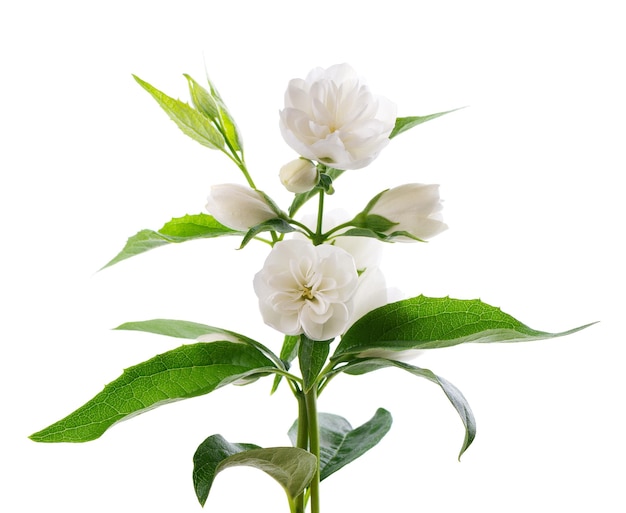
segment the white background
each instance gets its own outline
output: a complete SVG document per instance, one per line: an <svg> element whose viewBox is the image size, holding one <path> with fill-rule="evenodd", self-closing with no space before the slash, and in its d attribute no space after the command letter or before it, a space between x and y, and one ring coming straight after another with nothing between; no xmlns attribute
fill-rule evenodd
<svg viewBox="0 0 626 513"><path fill-rule="evenodd" d="M97 273L131 235L144 228L158 229L169 218L202 211L210 184L244 181L230 161L186 138L130 76L134 73L175 97L188 98L183 72L203 80L205 65L243 131L248 163L257 184L285 207L289 197L277 180L278 168L296 155L282 142L276 121L288 79L303 76L313 67L349 61L374 89L397 103L400 116L423 115L462 106L470 107L416 128L394 140L372 166L342 176L331 204L356 212L379 190L408 182L440 183L449 230L429 243L387 246L383 265L389 282L409 295L480 297L537 329L559 332L594 320L601 323L567 338L527 344L459 347L425 353L414 362L449 379L462 390L477 416L478 436L460 464L455 459L463 438L462 424L440 390L430 383L390 369L364 377L340 377L320 400L320 409L343 415L358 426L384 406L395 416L393 429L378 447L322 484L323 512L368 511L491 512L624 511L624 249L623 183L625 130L624 19L616 2L350 2L319 0L315 2L153 2L6 2L0 10L0 46L2 54L1 177L2 411L2 510L14 512L199 512L191 481L191 459L197 445L210 433L267 446L289 444L285 434L296 413L286 388L269 398L269 382L223 389L210 395L166 406L114 427L96 442L73 445L37 445L26 437L65 415L96 394L124 368L179 345L178 339L109 330L125 321L165 317L208 323L243 332L278 350L281 339L261 323L250 282L267 252L259 243L237 253L235 239L200 241L156 250ZM287 511L280 487L259 471L231 469L218 476L206 511Z"/></svg>

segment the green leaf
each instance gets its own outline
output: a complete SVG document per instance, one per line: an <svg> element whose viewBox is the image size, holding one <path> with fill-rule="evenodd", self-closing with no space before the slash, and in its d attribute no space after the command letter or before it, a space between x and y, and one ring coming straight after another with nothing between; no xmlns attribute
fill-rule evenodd
<svg viewBox="0 0 626 513"><path fill-rule="evenodd" d="M304 392L308 392L313 387L320 372L323 368L329 353L331 340L323 341L317 341L309 339L305 334L300 335L300 341L298 357L303 380L303 386Z"/></svg>
<svg viewBox="0 0 626 513"><path fill-rule="evenodd" d="M357 459L379 443L391 427L392 421L391 413L379 407L373 418L355 430L346 419L336 415L325 413L319 413L320 441L320 480L323 480L346 465ZM290 429L288 434L293 444L297 444L297 435L298 421L296 421Z"/></svg>
<svg viewBox="0 0 626 513"><path fill-rule="evenodd" d="M262 353L273 361L280 370L286 368L282 359L277 357L273 352L262 344L248 337L233 331L206 325L189 321L166 319L151 319L153 320L127 322L113 329L118 330L128 330L145 332L178 338L195 340L199 337L206 335L215 335L223 337L221 340L249 345Z"/></svg>
<svg viewBox="0 0 626 513"><path fill-rule="evenodd" d="M310 199L319 193L319 188L315 188L311 190L304 193L300 193L296 194L288 211L289 217L293 218L296 212ZM327 168L324 166L323 170L323 174L327 175L333 181L346 171L333 168Z"/></svg>
<svg viewBox="0 0 626 513"><path fill-rule="evenodd" d="M219 110L217 105L210 93L196 82L192 77L187 74L183 75L187 79L192 102L196 109L200 111L211 120L214 121L219 120Z"/></svg>
<svg viewBox="0 0 626 513"><path fill-rule="evenodd" d="M125 370L119 378L105 386L103 391L68 416L31 436L32 440L40 442L83 442L96 439L115 423L153 408L170 402L202 395L240 379L264 372L273 372L276 368L272 361L255 348L245 344L228 342L213 342L184 345Z"/></svg>
<svg viewBox="0 0 626 513"><path fill-rule="evenodd" d="M211 120L202 113L194 109L186 103L168 96L151 85L133 74L135 79L156 101L181 130L185 134L201 144L209 148L223 150L224 146L224 139L217 129L212 125Z"/></svg>
<svg viewBox="0 0 626 513"><path fill-rule="evenodd" d="M427 242L405 231L395 231L388 234L374 230L370 228L350 228L350 229L335 236L336 237L348 236L355 237L367 237L374 238L382 242L393 243L399 238L407 238L419 242Z"/></svg>
<svg viewBox="0 0 626 513"><path fill-rule="evenodd" d="M198 448L194 456L193 482L197 497L201 505L204 506L216 475L221 471L228 468L239 466L250 466L263 471L272 477L282 486L291 502L304 491L311 481L315 473L318 461L314 455L303 449L290 447L261 448L252 444L231 444L219 435L213 435L205 440Z"/></svg>
<svg viewBox="0 0 626 513"><path fill-rule="evenodd" d="M397 118L396 121L395 126L390 135L389 138L392 139L396 136L416 126L425 122L439 117L444 115L448 113L454 112L461 109L466 107L462 107L460 108L454 109L447 111L437 113L424 116L416 116Z"/></svg>
<svg viewBox="0 0 626 513"><path fill-rule="evenodd" d="M254 238L261 233L269 231L273 231L281 233L289 233L295 231L295 230L288 222L282 219L277 218L268 220L253 227L246 233L242 241L239 249L243 248Z"/></svg>
<svg viewBox="0 0 626 513"><path fill-rule="evenodd" d="M459 461L462 455L471 444L475 437L476 433L476 425L474 416L467 401L461 392L453 385L442 377L438 376L428 369L424 369L402 362L381 358L369 358L361 360L355 360L349 363L345 366L337 369L337 372L342 372L353 375L359 375L383 368L392 367L396 367L407 371L416 376L424 378L440 386L459 415L465 428L465 436L463 444L458 457Z"/></svg>
<svg viewBox="0 0 626 513"><path fill-rule="evenodd" d="M299 345L300 337L291 335L285 335L283 345L281 349L280 358L284 365L286 370L288 370L292 361L297 357ZM277 389L282 379L282 375L276 374L271 392L274 393Z"/></svg>
<svg viewBox="0 0 626 513"><path fill-rule="evenodd" d="M259 449L260 447L253 444L228 443L221 435L212 435L202 442L196 451L193 458L194 465L193 474L193 482L196 495L201 505L204 506L207 499L214 480L219 470L220 464L229 457L252 449Z"/></svg>
<svg viewBox="0 0 626 513"><path fill-rule="evenodd" d="M102 269L109 267L123 260L161 246L174 243L178 243L205 238L211 238L229 235L244 235L244 233L229 228L221 224L211 216L206 214L198 214L196 215L186 215L180 218L174 218L163 226L159 231L143 230L128 239L122 251L106 264Z"/></svg>
<svg viewBox="0 0 626 513"><path fill-rule="evenodd" d="M214 84L207 78L211 91L211 94L215 101L218 108L219 117L224 131L224 134L229 143L235 151L241 152L243 149L242 137L237 126L226 105Z"/></svg>
<svg viewBox="0 0 626 513"><path fill-rule="evenodd" d="M400 350L411 349L425 349L445 347L471 342L479 343L498 342L520 342L554 338L570 334L586 328L589 324L559 333L549 333L532 329L502 311L479 300L460 300L447 297L441 298L431 298L421 296L389 304L371 311L356 322L346 333L337 347L332 359L344 359L349 355L354 355L370 349Z"/></svg>

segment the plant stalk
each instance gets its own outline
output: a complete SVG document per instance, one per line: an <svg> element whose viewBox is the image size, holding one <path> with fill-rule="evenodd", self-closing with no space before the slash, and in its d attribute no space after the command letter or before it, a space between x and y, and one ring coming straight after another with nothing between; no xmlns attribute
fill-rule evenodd
<svg viewBox="0 0 626 513"><path fill-rule="evenodd" d="M319 495L320 481L320 443L319 428L317 406L317 385L313 385L305 394L306 409L308 430L309 446L309 451L317 458L317 464L315 474L310 484L311 513L320 513L320 499Z"/></svg>

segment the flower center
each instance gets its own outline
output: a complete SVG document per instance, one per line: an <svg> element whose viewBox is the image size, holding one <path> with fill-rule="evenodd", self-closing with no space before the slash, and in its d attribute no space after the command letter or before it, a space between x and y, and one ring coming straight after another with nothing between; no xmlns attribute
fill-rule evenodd
<svg viewBox="0 0 626 513"><path fill-rule="evenodd" d="M312 290L312 287L304 286L303 287L302 294L301 296L303 299L310 300L314 299L314 294Z"/></svg>

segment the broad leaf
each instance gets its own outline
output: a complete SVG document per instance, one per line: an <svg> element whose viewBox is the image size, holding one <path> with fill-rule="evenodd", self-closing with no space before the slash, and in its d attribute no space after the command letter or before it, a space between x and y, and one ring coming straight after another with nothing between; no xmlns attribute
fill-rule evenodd
<svg viewBox="0 0 626 513"><path fill-rule="evenodd" d="M332 358L341 359L372 349L394 350L440 348L471 342L479 343L496 342L516 342L546 339L567 335L583 329L590 324L559 333L549 333L532 329L502 311L479 300L463 300L448 298L430 298L422 296L387 304L370 312L357 321L342 338Z"/></svg>
<svg viewBox="0 0 626 513"><path fill-rule="evenodd" d="M424 369L402 362L381 358L373 358L369 359L356 360L343 367L337 369L337 372L342 372L353 375L359 375L383 368L392 367L396 367L407 371L416 376L425 378L441 387L444 392L459 415L465 428L465 436L463 444L459 454L459 459L471 444L475 437L476 433L476 424L473 414L467 401L461 392L453 385L442 377L438 376L428 369Z"/></svg>
<svg viewBox="0 0 626 513"><path fill-rule="evenodd" d="M211 120L202 113L194 109L186 103L168 96L151 85L133 74L135 79L156 101L181 130L184 133L201 144L209 148L223 150L224 146L224 138L212 124Z"/></svg>
<svg viewBox="0 0 626 513"><path fill-rule="evenodd" d="M214 480L219 470L219 465L230 456L253 449L258 449L261 447L251 444L228 443L221 435L212 435L202 442L196 451L193 458L194 465L193 474L193 482L196 495L201 505L204 506L207 499Z"/></svg>
<svg viewBox="0 0 626 513"><path fill-rule="evenodd" d="M252 449L229 456L217 466L216 473L230 467L243 466L250 466L263 471L272 477L283 487L291 503L306 489L315 474L317 466L317 459L314 455L303 449L291 447L277 447L273 448L266 448Z"/></svg>
<svg viewBox="0 0 626 513"><path fill-rule="evenodd" d="M127 322L114 329L119 330L125 330L140 331L178 338L195 340L203 336L214 335L216 340L228 341L250 345L275 362L277 368L284 369L285 367L282 359L277 357L273 352L262 344L250 338L236 332L189 321L166 319L151 319L153 320Z"/></svg>
<svg viewBox="0 0 626 513"><path fill-rule="evenodd" d="M252 375L277 370L273 362L255 348L245 344L228 342L215 342L184 345L125 370L119 378L105 386L104 390L84 405L63 419L32 435L30 439L40 442L84 442L98 438L115 423L153 408L174 401L198 396L209 393L216 389Z"/></svg>
<svg viewBox="0 0 626 513"><path fill-rule="evenodd" d="M329 353L331 340L323 341L319 341L311 340L304 334L300 336L299 352L298 355L300 368L303 379L303 387L305 392L309 391L315 383L318 376L325 364Z"/></svg>
<svg viewBox="0 0 626 513"><path fill-rule="evenodd" d="M211 216L206 214L196 214L173 219L165 224L159 231L143 230L128 239L126 244L120 253L105 265L102 269L106 268L126 259L164 245L205 238L211 238L229 235L237 235L244 236L243 232L236 231L221 224Z"/></svg>
<svg viewBox="0 0 626 513"><path fill-rule="evenodd" d="M463 107L459 108L424 116L416 116L397 118L396 121L395 126L391 133L389 137L391 139L400 134L418 125L430 120L435 119L446 114L462 109Z"/></svg>
<svg viewBox="0 0 626 513"><path fill-rule="evenodd" d="M390 429L392 422L391 413L379 407L372 419L354 430L346 419L336 415L321 412L318 417L320 432L320 480L324 479L361 456L378 444ZM289 430L289 436L293 444L297 445L297 438L298 420Z"/></svg>

